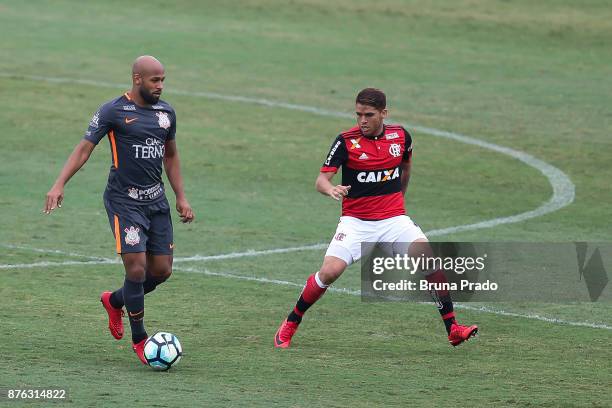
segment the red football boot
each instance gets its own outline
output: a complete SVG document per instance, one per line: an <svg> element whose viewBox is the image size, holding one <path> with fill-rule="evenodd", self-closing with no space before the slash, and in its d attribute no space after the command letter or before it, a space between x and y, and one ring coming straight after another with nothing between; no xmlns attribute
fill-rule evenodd
<svg viewBox="0 0 612 408"><path fill-rule="evenodd" d="M137 343L132 343L132 347L134 351L137 355L140 360L144 365L148 365L147 361L144 355L144 347L147 340L147 338L144 339Z"/></svg>
<svg viewBox="0 0 612 408"><path fill-rule="evenodd" d="M122 320L122 316L124 315L123 309L117 309L113 307L110 303L110 297L113 292L107 291L101 294L101 298L100 300L103 306L106 310L108 314L109 319L108 324L109 329L113 337L118 340L122 338L124 333L124 329Z"/></svg>
<svg viewBox="0 0 612 408"><path fill-rule="evenodd" d="M298 323L294 322L290 322L285 319L275 334L274 343L275 348L287 348L290 346L291 340L298 328Z"/></svg>
<svg viewBox="0 0 612 408"><path fill-rule="evenodd" d="M472 337L477 335L478 329L478 325L466 326L460 325L454 322L451 327L450 333L448 337L450 344L455 347Z"/></svg>

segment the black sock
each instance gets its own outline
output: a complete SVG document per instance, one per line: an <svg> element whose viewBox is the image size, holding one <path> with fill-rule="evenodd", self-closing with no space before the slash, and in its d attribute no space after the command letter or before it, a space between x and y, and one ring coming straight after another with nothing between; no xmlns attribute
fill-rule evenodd
<svg viewBox="0 0 612 408"><path fill-rule="evenodd" d="M287 321L296 323L300 324L302 320L302 317L307 310L313 305L305 301L301 295L294 308L287 317Z"/></svg>
<svg viewBox="0 0 612 408"><path fill-rule="evenodd" d="M133 343L137 343L148 337L144 327L144 296L143 283L130 281L126 278L124 282L123 291L124 303L127 310L132 334L132 339Z"/></svg>
<svg viewBox="0 0 612 408"><path fill-rule="evenodd" d="M143 289L145 295L155 290L156 287L167 280L167 278L160 278L154 277L147 272L145 281L143 284ZM111 306L117 309L124 307L123 294L123 286L112 293L109 299Z"/></svg>
<svg viewBox="0 0 612 408"><path fill-rule="evenodd" d="M436 305L443 320L447 333L450 334L451 327L455 320L453 304L450 294L444 287L448 282L442 270L438 270L433 273L425 277L429 283L433 283L437 285L442 289L438 290L430 290L430 293Z"/></svg>
<svg viewBox="0 0 612 408"><path fill-rule="evenodd" d="M451 327L454 322L455 324L455 317L453 305L450 295L440 296L440 302L443 308L439 308L440 315L441 315L446 328L447 334L450 334Z"/></svg>

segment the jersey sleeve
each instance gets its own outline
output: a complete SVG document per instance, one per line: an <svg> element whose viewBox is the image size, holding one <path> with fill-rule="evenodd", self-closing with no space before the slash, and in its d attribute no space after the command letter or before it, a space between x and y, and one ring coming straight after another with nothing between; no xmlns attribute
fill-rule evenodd
<svg viewBox="0 0 612 408"><path fill-rule="evenodd" d="M166 140L175 140L176 130L176 114L174 110L174 108L171 112L171 125L169 129L168 136L167 134Z"/></svg>
<svg viewBox="0 0 612 408"><path fill-rule="evenodd" d="M114 110L113 109L112 104L108 103L101 106L97 112L93 116L89 124L87 131L85 132L84 139L89 141L97 145L100 141L103 138L112 130Z"/></svg>
<svg viewBox="0 0 612 408"><path fill-rule="evenodd" d="M405 149L403 155L402 160L406 162L410 160L412 156L412 152L413 146L412 136L410 134L406 129L402 127L405 137Z"/></svg>
<svg viewBox="0 0 612 408"><path fill-rule="evenodd" d="M320 172L337 172L338 168L344 164L348 159L348 153L344 139L340 134L334 141L331 147L326 160L321 168Z"/></svg>

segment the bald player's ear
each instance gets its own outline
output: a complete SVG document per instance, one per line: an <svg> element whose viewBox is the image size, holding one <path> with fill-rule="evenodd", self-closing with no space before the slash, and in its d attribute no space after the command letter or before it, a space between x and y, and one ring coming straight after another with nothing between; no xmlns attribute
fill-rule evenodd
<svg viewBox="0 0 612 408"><path fill-rule="evenodd" d="M136 85L141 85L142 83L142 76L138 73L133 73L133 80Z"/></svg>

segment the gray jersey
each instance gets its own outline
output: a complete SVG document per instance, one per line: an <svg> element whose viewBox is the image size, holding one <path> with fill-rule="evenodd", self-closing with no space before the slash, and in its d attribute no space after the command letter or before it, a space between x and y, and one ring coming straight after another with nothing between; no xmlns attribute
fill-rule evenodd
<svg viewBox="0 0 612 408"><path fill-rule="evenodd" d="M173 107L161 100L151 107L142 107L135 104L127 93L104 104L93 116L84 138L97 145L101 139L108 135L111 149L112 160L108 182L104 195L107 200L140 204L148 204L157 202L165 198L162 176L162 167L166 141L175 139L176 117Z"/></svg>

